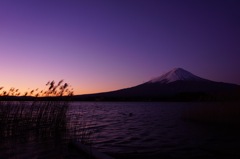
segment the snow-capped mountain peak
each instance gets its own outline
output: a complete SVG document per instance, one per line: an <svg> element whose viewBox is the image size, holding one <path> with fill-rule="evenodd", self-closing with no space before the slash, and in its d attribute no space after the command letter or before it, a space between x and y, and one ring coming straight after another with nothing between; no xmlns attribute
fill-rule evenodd
<svg viewBox="0 0 240 159"><path fill-rule="evenodd" d="M202 81L206 79L204 79L199 77L181 68L174 68L174 69L166 73L159 77L153 79L148 82L150 83L154 83L158 82L163 83L170 83L172 82L181 80L182 81Z"/></svg>

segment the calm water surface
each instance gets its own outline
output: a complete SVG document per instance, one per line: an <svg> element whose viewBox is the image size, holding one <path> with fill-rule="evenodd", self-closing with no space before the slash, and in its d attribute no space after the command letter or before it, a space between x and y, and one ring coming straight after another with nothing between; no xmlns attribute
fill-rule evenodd
<svg viewBox="0 0 240 159"><path fill-rule="evenodd" d="M88 131L94 132L91 138L93 147L116 158L122 159L135 158L140 159L144 158L157 159L197 159L207 158L211 159L218 158L235 159L240 159L240 131L238 130L197 123L184 120L182 117L185 111L202 107L203 103L178 103L156 102L72 102L69 107L68 116L70 125L78 125ZM67 144L69 141L65 138L55 140L55 136L47 138L43 136L38 139L32 139L26 136L26 139L22 139L23 137L16 139L12 138L1 141L0 148L0 158L8 158L12 159L19 158L78 158L78 156L69 151ZM210 103L204 103L206 106ZM80 138L81 135L76 137Z"/></svg>
<svg viewBox="0 0 240 159"><path fill-rule="evenodd" d="M127 102L94 102L76 102L71 104L69 114L71 118L72 122L79 122L84 121L87 125L85 126L95 132L92 138L94 144L92 145L101 151L110 154L148 154L154 156L164 156L167 158L239 158L240 156L238 145L240 142L239 131L233 130L228 130L221 128L199 124L183 120L182 117L183 113L188 110L203 105L198 103L171 103Z"/></svg>

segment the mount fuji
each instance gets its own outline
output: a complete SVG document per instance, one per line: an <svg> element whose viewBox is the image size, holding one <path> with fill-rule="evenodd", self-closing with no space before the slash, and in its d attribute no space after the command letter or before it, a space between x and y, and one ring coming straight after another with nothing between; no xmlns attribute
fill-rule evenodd
<svg viewBox="0 0 240 159"><path fill-rule="evenodd" d="M203 101L234 100L240 100L240 86L235 84L226 83L213 81L199 77L181 68L175 68L170 71L145 83L132 87L108 92L92 94L82 95L76 96L72 99L81 100L97 100L130 101L147 101L151 100L156 101Z"/></svg>
<svg viewBox="0 0 240 159"><path fill-rule="evenodd" d="M153 79L148 82L153 83L155 83L159 82L164 84L173 82L178 81L206 81L208 80L199 77L181 68L176 68L164 74L159 77Z"/></svg>

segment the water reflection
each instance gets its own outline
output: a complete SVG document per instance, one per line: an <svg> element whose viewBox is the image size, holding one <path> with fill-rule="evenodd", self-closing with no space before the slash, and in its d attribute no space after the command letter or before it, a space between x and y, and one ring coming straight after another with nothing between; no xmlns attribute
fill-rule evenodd
<svg viewBox="0 0 240 159"><path fill-rule="evenodd" d="M140 154L161 156L173 158L209 158L218 156L220 153L225 152L229 158L234 158L234 155L238 154L239 150L237 146L240 141L239 131L226 129L223 127L217 127L199 124L183 120L182 114L188 110L193 108L202 106L202 104L196 103L152 103L136 102L130 103L100 102L98 103L74 103L71 107L71 111L74 113L77 109L81 109L86 116L85 121L89 122L89 128L94 130L93 146L104 152L117 156L124 154ZM226 143L233 146L227 148ZM230 148L233 153L229 153Z"/></svg>
<svg viewBox="0 0 240 159"><path fill-rule="evenodd" d="M74 140L90 143L99 150L109 154L117 158L217 158L219 157L236 158L240 157L238 143L240 142L239 131L199 124L183 120L182 114L191 108L202 106L197 103L154 103L134 102L130 103L104 102L74 102L70 103L66 118L66 132L57 134L46 132L45 135L21 135L21 137L12 138L7 138L1 140L0 149L0 158L14 158L13 155L23 156L19 158L32 158L36 157L45 158L62 158L70 155L68 147L69 141Z"/></svg>

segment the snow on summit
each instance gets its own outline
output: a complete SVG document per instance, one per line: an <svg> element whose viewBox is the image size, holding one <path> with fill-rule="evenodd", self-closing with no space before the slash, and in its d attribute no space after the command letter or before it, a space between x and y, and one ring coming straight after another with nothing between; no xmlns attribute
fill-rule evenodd
<svg viewBox="0 0 240 159"><path fill-rule="evenodd" d="M154 83L158 82L165 83L169 83L180 80L183 81L202 81L206 79L204 79L199 77L181 68L176 68L166 73L159 77L153 79L148 82L150 83Z"/></svg>

